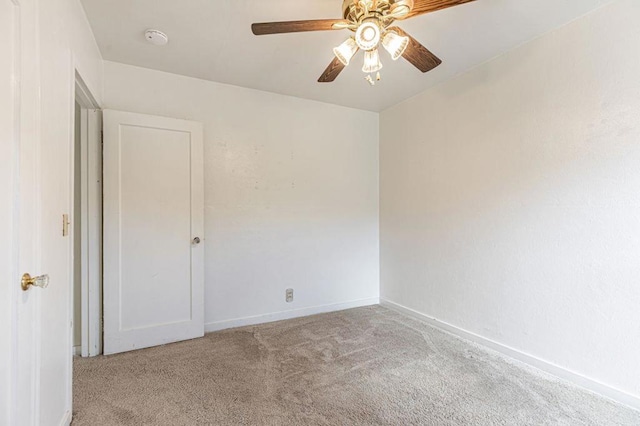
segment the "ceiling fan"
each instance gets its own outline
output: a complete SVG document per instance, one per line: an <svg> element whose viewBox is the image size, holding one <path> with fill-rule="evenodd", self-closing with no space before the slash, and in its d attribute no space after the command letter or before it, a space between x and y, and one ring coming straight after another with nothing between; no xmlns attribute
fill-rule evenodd
<svg viewBox="0 0 640 426"><path fill-rule="evenodd" d="M400 28L392 25L396 20L402 20L476 0L343 0L343 19L330 19L259 23L252 24L252 31L255 35L347 29L354 33L347 40L333 50L335 57L320 77L317 82L333 82L341 72L348 65L359 50L364 50L364 65L362 69L367 75L365 79L372 85L376 83L372 75L376 74L375 80L380 80L380 71L382 67L378 48L381 44L394 61L401 56L425 74L441 64L441 60Z"/></svg>

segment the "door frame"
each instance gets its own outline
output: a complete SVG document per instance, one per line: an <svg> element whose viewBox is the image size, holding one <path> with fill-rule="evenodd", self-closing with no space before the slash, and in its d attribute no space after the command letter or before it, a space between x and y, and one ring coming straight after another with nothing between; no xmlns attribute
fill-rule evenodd
<svg viewBox="0 0 640 426"><path fill-rule="evenodd" d="M81 318L81 356L86 357L96 356L102 354L102 135L102 122L100 106L88 88L78 70L74 66L75 72L71 105L74 109L76 101L81 109L80 119L81 175L81 234L80 238L81 250ZM74 182L75 126L72 126L73 134L71 141L70 178L71 203L69 211L73 213L75 203ZM71 270L75 261L73 245L75 241L72 225L71 230ZM75 302L72 295L71 314L75 321L79 320L73 317ZM71 281L73 289L73 274L71 274ZM72 218L72 224L77 218ZM72 112L71 117L76 117Z"/></svg>

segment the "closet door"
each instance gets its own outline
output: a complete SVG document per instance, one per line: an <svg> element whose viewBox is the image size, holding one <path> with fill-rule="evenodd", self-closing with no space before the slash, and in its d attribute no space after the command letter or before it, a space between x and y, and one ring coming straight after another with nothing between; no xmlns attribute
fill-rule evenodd
<svg viewBox="0 0 640 426"><path fill-rule="evenodd" d="M104 118L104 354L111 354L204 336L204 260L203 139L202 125L195 122L109 110L105 110Z"/></svg>

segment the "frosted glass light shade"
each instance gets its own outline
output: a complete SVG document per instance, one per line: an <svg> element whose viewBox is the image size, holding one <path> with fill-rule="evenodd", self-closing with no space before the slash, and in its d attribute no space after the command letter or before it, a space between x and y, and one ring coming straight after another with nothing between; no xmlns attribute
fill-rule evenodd
<svg viewBox="0 0 640 426"><path fill-rule="evenodd" d="M362 70L366 73L374 73L380 70L383 66L380 61L378 49L375 49L370 51L366 51L365 54L364 65Z"/></svg>
<svg viewBox="0 0 640 426"><path fill-rule="evenodd" d="M407 48L409 43L409 37L401 36L392 31L388 31L384 36L382 42L383 47L388 51L394 61L401 57Z"/></svg>
<svg viewBox="0 0 640 426"><path fill-rule="evenodd" d="M349 38L339 46L333 49L334 54L339 61L346 66L349 66L350 61L358 50L358 46L354 38Z"/></svg>
<svg viewBox="0 0 640 426"><path fill-rule="evenodd" d="M358 46L363 50L368 51L376 48L380 42L381 35L380 32L380 28L375 21L364 21L358 28L356 32L355 39Z"/></svg>

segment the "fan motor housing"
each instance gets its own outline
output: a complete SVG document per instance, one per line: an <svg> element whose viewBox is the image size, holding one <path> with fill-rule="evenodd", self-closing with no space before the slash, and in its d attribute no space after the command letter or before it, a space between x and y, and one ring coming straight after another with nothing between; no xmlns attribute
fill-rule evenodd
<svg viewBox="0 0 640 426"><path fill-rule="evenodd" d="M376 5L375 9L370 10L380 15L386 12L392 13L397 10L399 11L405 9L407 14L413 7L414 1L412 0L363 0L371 6ZM358 22L365 17L362 9L359 4L361 0L343 0L342 11L343 9L343 18L352 22Z"/></svg>

